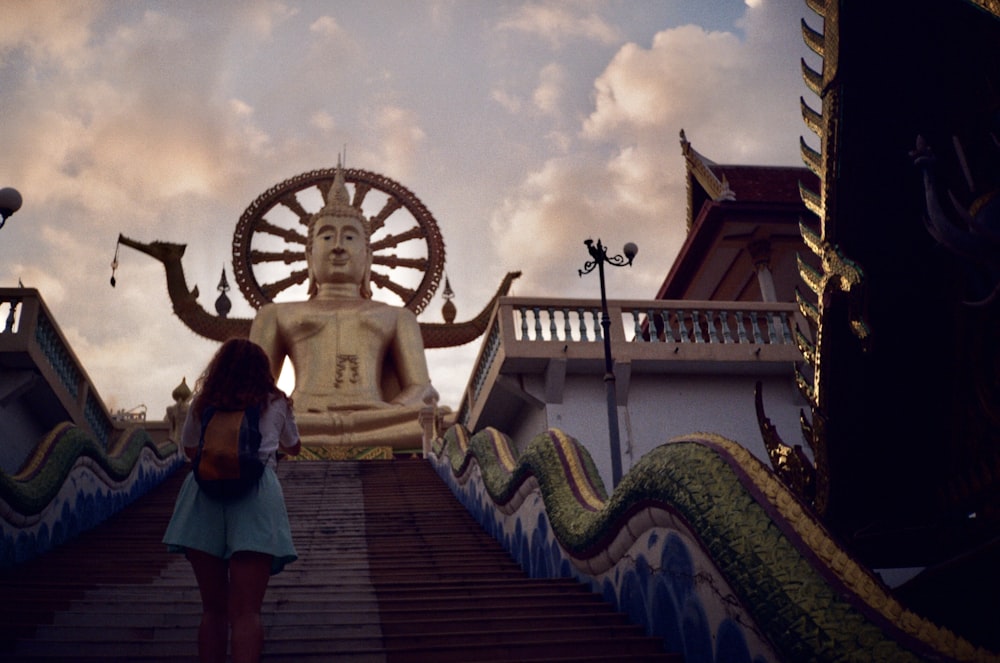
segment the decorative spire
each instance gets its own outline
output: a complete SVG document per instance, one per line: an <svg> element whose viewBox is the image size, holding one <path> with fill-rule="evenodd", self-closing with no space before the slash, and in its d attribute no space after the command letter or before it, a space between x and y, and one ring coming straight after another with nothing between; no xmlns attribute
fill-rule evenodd
<svg viewBox="0 0 1000 663"><path fill-rule="evenodd" d="M186 382L186 377L182 377L182 381L172 392L172 397L175 402L186 402L191 396L192 392Z"/></svg>
<svg viewBox="0 0 1000 663"><path fill-rule="evenodd" d="M350 202L343 167L338 159L338 165L335 174L335 179L330 191L336 203L349 206Z"/></svg>
<svg viewBox="0 0 1000 663"><path fill-rule="evenodd" d="M346 177L339 156L338 163L335 173L334 181L327 193L324 207L312 216L314 220L322 216L345 217L351 217L359 219L363 224L366 233L370 232L368 221L362 211L352 205L350 201L350 196L346 184Z"/></svg>
<svg viewBox="0 0 1000 663"><path fill-rule="evenodd" d="M447 275L445 275L445 285L442 293L442 297L445 301L442 307L442 315L446 323L450 324L454 323L457 313L456 305L451 300L454 298L455 294L450 285L450 282Z"/></svg>
<svg viewBox="0 0 1000 663"><path fill-rule="evenodd" d="M223 267L220 281L217 287L221 294L217 299L215 303L215 307L218 314L221 318L226 318L232 308L232 304L226 293L231 289L226 278L225 268Z"/></svg>

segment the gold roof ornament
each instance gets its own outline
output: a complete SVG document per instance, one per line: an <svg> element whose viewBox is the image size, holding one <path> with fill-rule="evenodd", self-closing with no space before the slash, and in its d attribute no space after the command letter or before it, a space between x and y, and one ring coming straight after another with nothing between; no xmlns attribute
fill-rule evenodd
<svg viewBox="0 0 1000 663"><path fill-rule="evenodd" d="M452 300L454 297L454 292L451 287L448 278L446 274L444 289L442 293L442 297L445 301L442 307L442 315L446 324L453 324L457 314L457 310L455 305Z"/></svg>
<svg viewBox="0 0 1000 663"><path fill-rule="evenodd" d="M226 278L225 268L223 267L220 280L217 289L220 293L215 303L216 312L220 317L225 318L227 317L232 308L232 304L227 294L227 292L231 289Z"/></svg>
<svg viewBox="0 0 1000 663"><path fill-rule="evenodd" d="M186 377L182 377L182 381L172 392L172 397L175 402L185 402L192 396L192 391L186 382Z"/></svg>

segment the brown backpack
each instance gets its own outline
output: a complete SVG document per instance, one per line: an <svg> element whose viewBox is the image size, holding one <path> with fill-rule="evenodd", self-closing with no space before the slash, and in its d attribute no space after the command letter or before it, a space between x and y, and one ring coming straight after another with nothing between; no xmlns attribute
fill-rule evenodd
<svg viewBox="0 0 1000 663"><path fill-rule="evenodd" d="M261 435L259 428L260 408L252 405L244 410L223 410L208 406L203 413L202 430L196 455L193 461L193 470L196 482L204 493L214 499L224 501L234 500L244 496L257 484L264 471L265 465L259 458Z"/></svg>

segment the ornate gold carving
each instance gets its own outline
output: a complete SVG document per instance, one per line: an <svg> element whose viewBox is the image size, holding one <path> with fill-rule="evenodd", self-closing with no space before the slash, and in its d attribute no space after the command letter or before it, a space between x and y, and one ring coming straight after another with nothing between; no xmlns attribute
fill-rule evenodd
<svg viewBox="0 0 1000 663"><path fill-rule="evenodd" d="M776 474L798 497L811 504L815 496L815 470L799 445L789 446L783 442L778 432L764 412L762 388L762 384L759 380L755 386L755 405L758 423L769 459Z"/></svg>
<svg viewBox="0 0 1000 663"><path fill-rule="evenodd" d="M809 288L820 297L820 302L830 288L835 288L845 293L853 294L850 305L850 324L855 336L864 341L868 340L870 332L864 311L863 293L859 292L864 281L864 272L858 264L845 257L837 246L824 240L804 224L800 224L800 232L805 243L821 260L822 270L815 270L799 257L798 263L800 276Z"/></svg>
<svg viewBox="0 0 1000 663"><path fill-rule="evenodd" d="M819 177L822 171L821 155L818 151L814 150L800 136L800 153L807 168ZM821 217L822 200L818 193L812 191L800 183L800 192L804 200L806 196L814 199L814 205L807 201L806 204L814 214Z"/></svg>
<svg viewBox="0 0 1000 663"><path fill-rule="evenodd" d="M283 460L287 461L296 462L324 460L392 460L394 455L392 447L387 446L365 447L338 447L303 445L301 452L298 456L288 457Z"/></svg>
<svg viewBox="0 0 1000 663"><path fill-rule="evenodd" d="M338 354L336 358L335 387L339 389L343 386L345 379L344 372L349 372L349 376L346 378L349 383L353 384L357 384L359 380L359 359L358 355L352 355Z"/></svg>
<svg viewBox="0 0 1000 663"><path fill-rule="evenodd" d="M824 55L825 48L824 37L822 33L813 29L802 20L801 27L805 44L815 53L821 57Z"/></svg>
<svg viewBox="0 0 1000 663"><path fill-rule="evenodd" d="M1000 17L1000 0L973 0L971 1L998 17Z"/></svg>

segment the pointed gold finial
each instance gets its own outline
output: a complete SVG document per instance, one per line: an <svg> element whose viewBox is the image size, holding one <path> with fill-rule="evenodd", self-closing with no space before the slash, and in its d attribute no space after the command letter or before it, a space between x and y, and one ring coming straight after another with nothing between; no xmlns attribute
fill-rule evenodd
<svg viewBox="0 0 1000 663"><path fill-rule="evenodd" d="M457 308L452 300L454 297L454 292L451 287L448 277L445 274L445 286L441 296L445 301L442 307L442 315L446 323L452 324L456 318L457 314Z"/></svg>
<svg viewBox="0 0 1000 663"><path fill-rule="evenodd" d="M324 216L345 217L352 217L361 220L366 233L370 234L369 223L362 211L352 205L346 183L346 178L341 158L338 154L338 160L333 183L327 193L324 207L314 214L310 226L318 218Z"/></svg>

